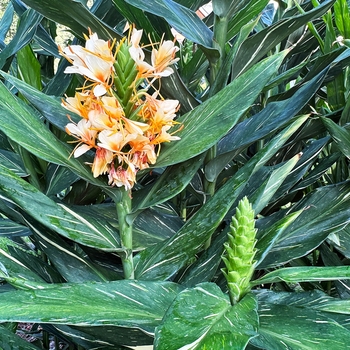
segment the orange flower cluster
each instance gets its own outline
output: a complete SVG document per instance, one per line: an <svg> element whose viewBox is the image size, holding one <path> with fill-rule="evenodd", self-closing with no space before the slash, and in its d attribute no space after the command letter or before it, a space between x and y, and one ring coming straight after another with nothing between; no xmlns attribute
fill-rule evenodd
<svg viewBox="0 0 350 350"><path fill-rule="evenodd" d="M89 33L84 47L74 44L59 52L73 64L64 71L68 73L74 73L82 75L86 80L84 86L77 90L74 97L67 97L62 103L65 108L83 117L77 124L72 122L66 125L66 132L76 138L78 143L74 151L74 157L78 157L90 150L94 150L95 154L92 166L93 177L97 177L103 174L108 174L108 183L113 186L124 187L128 191L135 185L137 171L148 168L150 164L155 164L161 143L180 139L168 132L175 123L174 119L180 103L176 100L166 100L161 97L158 91L153 88L154 80L172 74L173 70L169 66L177 61L175 55L178 49L172 41L162 41L157 48L153 47L151 55L151 63L145 62L145 54L140 43L142 35L142 30L133 29L130 37L124 39L117 43L99 39L96 33ZM151 88L155 91L151 96L147 91Z"/></svg>

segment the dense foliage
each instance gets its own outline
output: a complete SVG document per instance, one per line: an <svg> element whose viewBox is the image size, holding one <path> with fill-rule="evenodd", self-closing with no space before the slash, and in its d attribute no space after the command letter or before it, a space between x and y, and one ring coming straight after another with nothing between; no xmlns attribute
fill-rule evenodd
<svg viewBox="0 0 350 350"><path fill-rule="evenodd" d="M349 4L346 0L306 1L212 0L213 12L201 21L196 12L207 0L96 0L88 6L84 0L11 0L0 23L0 349L46 349L48 334L76 349L129 349L133 346L153 344L155 349L350 349L349 297L350 259L349 203L350 111L349 93L350 29ZM36 344L26 343L15 334L18 322L39 324L45 336ZM108 73L98 80L87 68L101 46ZM74 37L68 46L57 48L57 24L65 25ZM5 40L15 14L20 18L12 40ZM158 52L168 53L165 65L156 58ZM105 114L97 121L90 116L97 111ZM154 125L161 111L163 124Z"/></svg>

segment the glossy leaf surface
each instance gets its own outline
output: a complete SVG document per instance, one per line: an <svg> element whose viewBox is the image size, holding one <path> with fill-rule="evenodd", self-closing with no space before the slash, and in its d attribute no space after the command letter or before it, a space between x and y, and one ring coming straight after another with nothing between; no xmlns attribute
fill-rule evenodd
<svg viewBox="0 0 350 350"><path fill-rule="evenodd" d="M181 137L181 140L164 145L157 161L157 166L161 167L181 162L205 151L213 145L234 126L242 115L251 105L280 64L286 52L283 52L277 55L269 57L255 66L245 74L235 80L217 94L190 112L181 117L176 120L183 125L183 129L177 132L177 136Z"/></svg>
<svg viewBox="0 0 350 350"><path fill-rule="evenodd" d="M220 349L227 349L243 350L250 339L256 336L258 326L257 303L255 297L249 294L234 306L231 306L227 295L222 292L219 287L214 284L204 283L192 289L185 290L178 295L168 310L161 325L157 327L155 337L155 349L160 350L174 350L182 348L195 349L213 349L220 343Z"/></svg>
<svg viewBox="0 0 350 350"><path fill-rule="evenodd" d="M5 298L0 298L0 322L17 321L77 325L81 326L116 325L127 327L138 327L152 332L155 326L159 324L165 311L182 288L172 282L123 281L104 283L60 284L39 290L8 292Z"/></svg>
<svg viewBox="0 0 350 350"><path fill-rule="evenodd" d="M80 243L101 249L114 250L119 249L119 244L115 237L106 229L103 230L101 226L97 228L83 217L67 207L56 203L27 182L18 177L0 164L0 195L6 200L10 200L21 208L25 208L26 212L38 221L49 228L55 230L62 235Z"/></svg>

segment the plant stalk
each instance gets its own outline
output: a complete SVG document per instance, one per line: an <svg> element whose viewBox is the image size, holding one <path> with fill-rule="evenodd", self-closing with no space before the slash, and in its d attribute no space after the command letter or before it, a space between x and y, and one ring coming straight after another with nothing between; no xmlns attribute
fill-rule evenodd
<svg viewBox="0 0 350 350"><path fill-rule="evenodd" d="M116 203L117 215L118 215L119 229L121 241L121 246L125 249L125 253L121 255L125 279L134 279L134 269L132 247L133 249L132 232L132 224L128 223L127 219L127 215L131 212L132 204L130 193L126 189L121 189L122 194L120 202Z"/></svg>
<svg viewBox="0 0 350 350"><path fill-rule="evenodd" d="M214 19L213 36L213 48L216 48L219 52L219 58L215 61L211 61L210 72L210 82L212 86L222 65L226 57L226 53L225 49L227 36L228 24L228 17L222 17L215 15ZM213 95L218 91L213 91L212 94Z"/></svg>
<svg viewBox="0 0 350 350"><path fill-rule="evenodd" d="M226 54L225 48L227 36L228 22L228 18L215 15L214 19L213 44L213 48L216 48L219 52L219 57L216 61L212 61L210 67L210 82L212 87L213 87L219 71L221 68L225 58ZM214 195L215 191L216 184L216 180L210 181L205 178L204 181L204 190L210 197ZM208 150L205 161L205 164L207 164L213 159L215 159L217 152L217 145L214 145ZM212 95L213 95L219 91L212 91Z"/></svg>
<svg viewBox="0 0 350 350"><path fill-rule="evenodd" d="M214 16L213 39L213 48L218 49L219 53L219 58L215 61L211 61L210 66L210 80L211 88L213 88L215 80L222 65L224 61L226 54L225 48L227 36L228 24L228 18L216 15ZM207 195L211 197L215 194L216 184L216 179L210 181L204 175L204 190ZM212 160L216 158L217 152L217 146L215 143L208 151L204 163L206 165ZM211 242L211 238L209 238L204 245L204 249L206 249L210 246ZM219 91L212 91L212 95L216 94Z"/></svg>

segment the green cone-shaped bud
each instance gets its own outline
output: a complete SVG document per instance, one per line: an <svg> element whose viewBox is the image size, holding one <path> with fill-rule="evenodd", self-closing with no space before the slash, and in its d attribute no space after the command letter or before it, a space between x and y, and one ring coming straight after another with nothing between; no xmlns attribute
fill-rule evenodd
<svg viewBox="0 0 350 350"><path fill-rule="evenodd" d="M114 84L116 88L115 95L123 108L126 117L133 120L133 108L136 100L133 95L137 89L138 79L137 81L138 71L136 65L129 52L130 45L125 41L120 43L117 49L116 60L114 64L114 68L116 72L114 80Z"/></svg>
<svg viewBox="0 0 350 350"><path fill-rule="evenodd" d="M222 271L227 281L232 305L236 303L250 290L250 280L253 274L255 266L254 258L256 251L255 247L256 239L256 233L254 216L255 215L251 205L245 196L239 203L234 216L230 225L231 231L228 235L228 241L224 244L225 252L222 258L226 267Z"/></svg>

